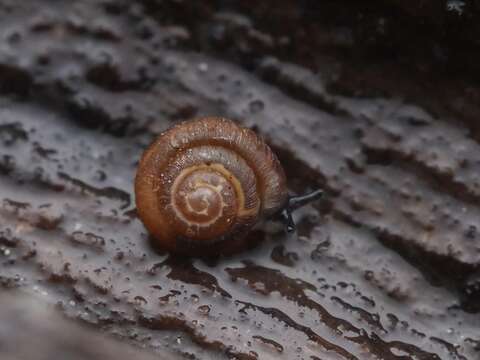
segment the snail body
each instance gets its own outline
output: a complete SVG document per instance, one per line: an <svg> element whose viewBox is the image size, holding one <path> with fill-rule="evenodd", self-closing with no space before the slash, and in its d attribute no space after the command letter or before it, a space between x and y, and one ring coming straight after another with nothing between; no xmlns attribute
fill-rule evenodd
<svg viewBox="0 0 480 360"><path fill-rule="evenodd" d="M139 164L135 181L135 190L137 213L159 247L175 252L189 255L226 253L235 251L243 246L246 235L257 222L286 208L289 200L284 171L275 155L264 141L251 130L240 127L230 120L214 117L205 117L184 122L175 126L161 134L144 153Z"/></svg>

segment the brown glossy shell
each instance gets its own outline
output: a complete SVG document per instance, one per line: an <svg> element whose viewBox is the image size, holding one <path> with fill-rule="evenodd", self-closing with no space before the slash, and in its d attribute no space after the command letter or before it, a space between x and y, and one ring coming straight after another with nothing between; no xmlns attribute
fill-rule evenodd
<svg viewBox="0 0 480 360"><path fill-rule="evenodd" d="M176 252L190 254L219 252L230 244L237 247L242 241L252 226L264 216L268 216L282 208L287 200L286 177L278 160L266 143L250 129L241 128L232 121L222 118L207 117L184 122L162 133L144 153L140 162L135 181L135 190L137 211L142 221L160 247Z"/></svg>

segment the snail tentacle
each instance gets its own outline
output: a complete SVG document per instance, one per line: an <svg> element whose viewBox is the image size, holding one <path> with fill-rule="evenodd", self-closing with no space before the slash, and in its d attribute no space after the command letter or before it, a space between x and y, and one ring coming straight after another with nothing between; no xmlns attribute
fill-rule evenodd
<svg viewBox="0 0 480 360"><path fill-rule="evenodd" d="M295 210L312 202L316 201L320 199L324 196L324 191L321 189L317 189L313 191L304 195L295 196L289 197L288 202L288 207L291 211Z"/></svg>
<svg viewBox="0 0 480 360"><path fill-rule="evenodd" d="M318 189L304 195L294 196L289 196L287 204L285 208L281 210L280 215L280 219L283 223L287 232L290 233L296 231L296 225L293 219L292 215L293 211L310 203L318 200L322 198L324 194L324 190Z"/></svg>

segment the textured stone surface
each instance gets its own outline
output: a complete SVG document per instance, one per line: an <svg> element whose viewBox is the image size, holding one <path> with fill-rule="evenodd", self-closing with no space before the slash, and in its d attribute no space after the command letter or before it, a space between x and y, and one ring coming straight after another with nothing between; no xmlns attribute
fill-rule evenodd
<svg viewBox="0 0 480 360"><path fill-rule="evenodd" d="M0 1L0 282L4 288L19 288L22 293L35 293L47 304L57 304L56 310L79 322L87 322L128 342L158 353L170 351L180 357L199 359L222 358L345 359L474 359L479 356L480 243L477 227L480 211L478 131L478 84L466 77L431 76L432 68L423 72L422 58L405 60L406 68L379 54L373 62L358 53L365 45L357 40L361 30L330 25L324 18L313 31L302 6L280 4L267 24L259 21L263 6L250 14L234 3L217 10L208 2L131 1L87 1L70 4L54 1L5 1ZM228 116L264 135L284 163L292 193L320 186L327 190L327 199L296 214L298 235L253 233L264 242L233 257L217 259L185 259L155 251L134 211L133 179L140 154L154 136L177 121L197 115ZM291 25L298 19L305 19L288 37ZM298 37L309 29L314 36ZM283 18L286 28L277 27ZM334 6L331 15L342 10Z"/></svg>
<svg viewBox="0 0 480 360"><path fill-rule="evenodd" d="M136 359L143 360L163 359L167 360L174 358L166 352L154 355L109 338L103 334L101 334L92 327L79 326L67 321L47 307L43 301L36 296L26 296L18 292L13 292L9 295L3 294L0 298L0 341L1 345L0 355L3 360L27 360L32 359L45 360L68 359L75 360L79 359L106 360Z"/></svg>

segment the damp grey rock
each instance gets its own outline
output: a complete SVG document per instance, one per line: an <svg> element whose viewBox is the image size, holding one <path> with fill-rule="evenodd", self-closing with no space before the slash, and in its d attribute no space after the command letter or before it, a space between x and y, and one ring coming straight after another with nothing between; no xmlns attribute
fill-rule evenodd
<svg viewBox="0 0 480 360"><path fill-rule="evenodd" d="M56 312L159 354L169 351L182 358L342 358L353 359L415 357L422 359L475 359L479 353L477 291L480 252L476 224L479 215L478 162L478 88L460 75L454 80L440 75L431 81L426 74L437 69L414 59L407 77L404 68L380 56L374 67L362 57L344 58L344 52L355 54L365 46L351 25L330 28L321 21L310 37L305 35L312 23L306 21L294 32L274 24L292 24L275 10L270 29L257 21L264 10L260 7L247 17L241 4L219 14L207 0L188 7L184 2L118 1L83 2L71 5L45 0L0 3L0 34L5 37L0 53L0 286L36 296L40 302L57 306ZM287 171L292 193L322 185L327 191L327 200L298 213L298 236L253 233L255 237L265 237L261 245L230 258L208 260L175 258L155 251L135 214L132 186L138 157L154 136L180 119L206 114L225 115L259 131L275 149ZM304 10L283 2L277 6L297 20ZM390 19L386 19L379 34L388 30Z"/></svg>

